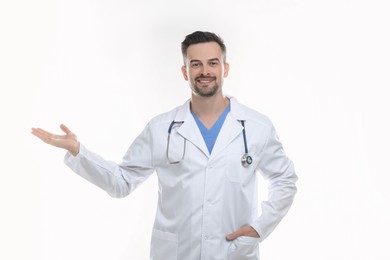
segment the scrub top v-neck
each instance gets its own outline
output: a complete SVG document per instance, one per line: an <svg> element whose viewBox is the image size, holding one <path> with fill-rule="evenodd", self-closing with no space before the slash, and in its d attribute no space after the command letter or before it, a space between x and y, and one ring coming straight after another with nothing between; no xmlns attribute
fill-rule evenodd
<svg viewBox="0 0 390 260"><path fill-rule="evenodd" d="M207 129L204 125L196 116L193 112L191 112L196 122L205 142L209 152L210 155L211 153L213 148L221 128L224 122L227 115L230 111L230 103L225 109L218 119L210 129Z"/></svg>

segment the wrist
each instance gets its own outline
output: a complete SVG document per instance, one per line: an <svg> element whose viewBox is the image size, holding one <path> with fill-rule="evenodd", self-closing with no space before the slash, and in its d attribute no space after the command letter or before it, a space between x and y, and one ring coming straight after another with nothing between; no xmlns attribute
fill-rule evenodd
<svg viewBox="0 0 390 260"><path fill-rule="evenodd" d="M70 153L74 156L78 156L77 155L79 152L80 147L80 143L78 141L73 144L75 145L73 145L68 149L69 153Z"/></svg>

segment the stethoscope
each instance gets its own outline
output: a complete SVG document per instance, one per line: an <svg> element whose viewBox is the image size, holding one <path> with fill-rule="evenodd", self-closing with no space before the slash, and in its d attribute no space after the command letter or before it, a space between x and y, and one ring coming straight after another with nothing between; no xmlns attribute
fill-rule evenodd
<svg viewBox="0 0 390 260"><path fill-rule="evenodd" d="M178 161L172 160L170 159L169 154L169 150L170 140L171 132L175 125L178 124L180 125L184 123L184 121L172 121L168 129L168 134L167 143L166 154L167 160L169 164L178 164L183 160L185 156L186 144L186 140L184 137L184 145L182 157Z"/></svg>
<svg viewBox="0 0 390 260"><path fill-rule="evenodd" d="M185 156L186 144L186 140L184 137L184 145L182 157L178 160L171 160L169 156L169 149L171 132L175 125L180 125L184 123L184 121L172 121L168 129L167 146L166 150L166 154L167 160L169 164L178 164L183 160ZM247 167L252 164L253 161L251 156L248 153L248 149L246 136L245 125L244 120L239 120L241 123L243 127L242 134L243 132L243 139L245 151L244 155L241 158L241 162L242 166L246 168Z"/></svg>
<svg viewBox="0 0 390 260"><path fill-rule="evenodd" d="M242 133L243 131L243 136L245 152L243 156L241 158L241 162L243 167L248 167L253 162L252 158L248 153L248 149L247 145L246 134L244 120L240 120L241 123L243 127Z"/></svg>

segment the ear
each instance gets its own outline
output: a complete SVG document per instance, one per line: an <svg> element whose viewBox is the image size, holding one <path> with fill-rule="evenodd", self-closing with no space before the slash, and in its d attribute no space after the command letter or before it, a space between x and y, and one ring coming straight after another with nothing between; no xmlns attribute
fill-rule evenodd
<svg viewBox="0 0 390 260"><path fill-rule="evenodd" d="M223 77L227 77L229 73L230 66L229 63L224 63L224 72Z"/></svg>
<svg viewBox="0 0 390 260"><path fill-rule="evenodd" d="M188 81L188 78L186 66L183 65L181 68L182 73L185 80Z"/></svg>

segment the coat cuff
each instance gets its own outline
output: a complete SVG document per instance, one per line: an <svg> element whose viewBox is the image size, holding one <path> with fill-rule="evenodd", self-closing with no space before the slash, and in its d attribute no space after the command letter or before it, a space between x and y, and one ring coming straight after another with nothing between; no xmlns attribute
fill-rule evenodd
<svg viewBox="0 0 390 260"><path fill-rule="evenodd" d="M75 161L80 159L85 153L85 148L80 142L79 153L75 156L73 156L69 151L65 154L64 161L65 164L68 165Z"/></svg>
<svg viewBox="0 0 390 260"><path fill-rule="evenodd" d="M269 235L267 234L266 234L265 230L262 228L259 220L255 220L254 222L250 223L250 226L254 229L255 229L259 236L260 236L259 241L260 242L261 242Z"/></svg>

